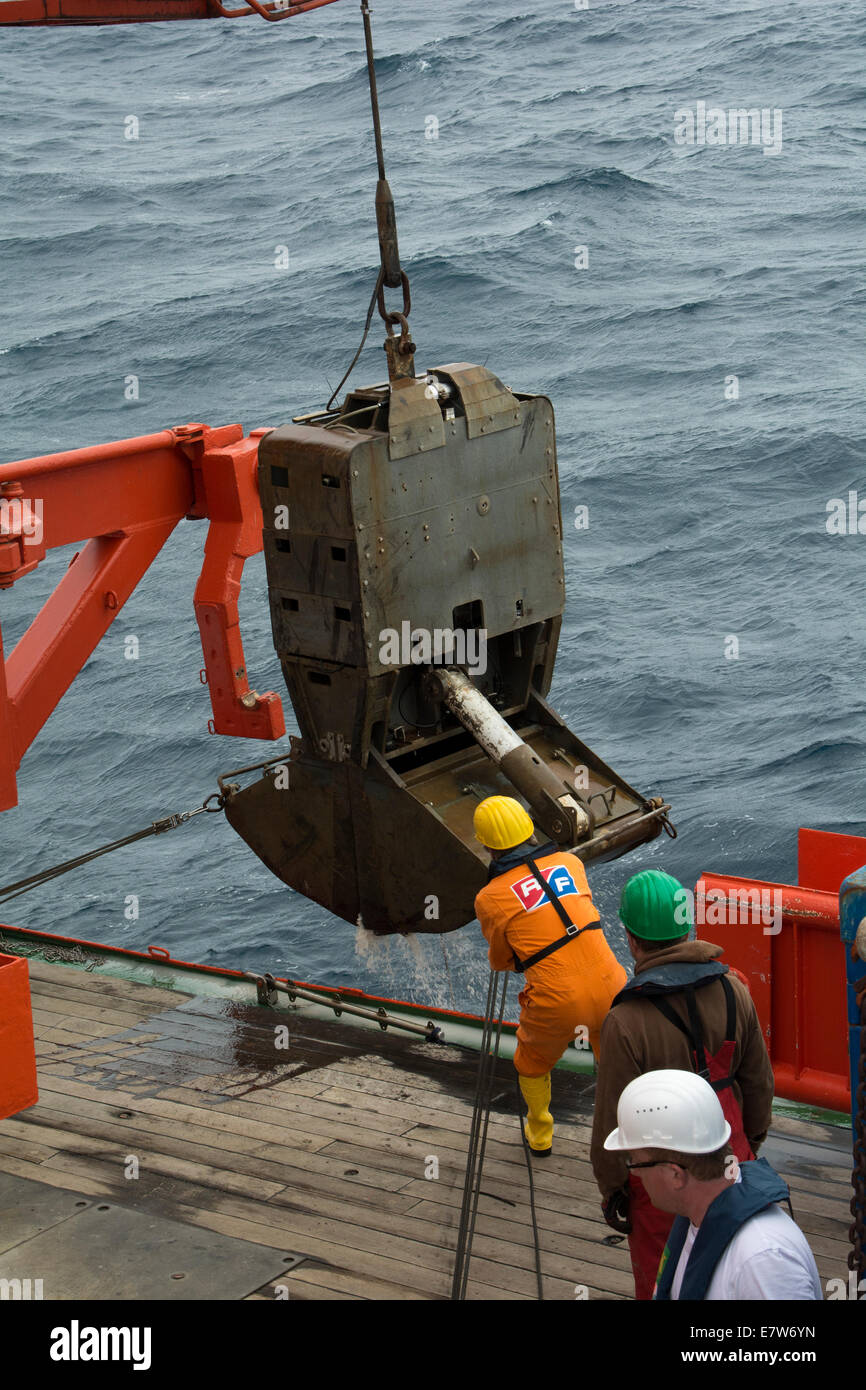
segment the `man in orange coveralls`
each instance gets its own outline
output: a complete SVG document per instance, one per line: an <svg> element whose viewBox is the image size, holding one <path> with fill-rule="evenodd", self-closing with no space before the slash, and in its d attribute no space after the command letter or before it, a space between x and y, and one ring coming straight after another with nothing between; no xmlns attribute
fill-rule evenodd
<svg viewBox="0 0 866 1390"><path fill-rule="evenodd" d="M491 969L526 971L526 984L519 996L521 1010L514 1062L528 1111L524 1128L531 1151L541 1157L552 1151L553 1118L550 1112L551 1070L581 1027L586 1028L592 1049L598 1060L600 1029L611 1002L627 981L626 971L616 960L604 936L580 859L547 843L539 847L531 842L535 827L525 808L513 798L493 795L479 804L474 815L475 837L492 853L488 882L475 899L475 910L488 944Z"/></svg>

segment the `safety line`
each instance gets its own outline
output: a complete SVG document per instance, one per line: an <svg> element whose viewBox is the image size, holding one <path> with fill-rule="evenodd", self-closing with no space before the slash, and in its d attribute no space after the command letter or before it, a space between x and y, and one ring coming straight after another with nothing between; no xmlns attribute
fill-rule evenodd
<svg viewBox="0 0 866 1390"><path fill-rule="evenodd" d="M451 1296L452 1300L465 1301L479 1198L482 1194L481 1186L490 1114L492 1089L498 1057L505 1007L509 972L491 972L489 981L469 1138L466 1170L455 1251L455 1261ZM540 1302L544 1299L540 1248L531 1155L521 1114L523 1104L517 1076L518 1117L528 1174L537 1292ZM502 978L502 994L497 1004L500 974ZM495 1040L491 1049L494 1021L496 1028Z"/></svg>
<svg viewBox="0 0 866 1390"><path fill-rule="evenodd" d="M454 1301L465 1299L474 1222L472 1218L473 1200L481 1181L479 1157L485 1102L489 1113L491 1059L490 1045L499 978L498 972L490 972L478 1064L468 1147L466 1170L456 1244L455 1262L451 1296ZM504 1013L506 979L501 1008ZM497 1055L499 1037L497 1033ZM483 1131L486 1139L486 1126Z"/></svg>
<svg viewBox="0 0 866 1390"><path fill-rule="evenodd" d="M194 817L204 812L220 813L224 805L224 797L218 793L213 793L199 806L189 811L174 814L153 822L146 828L30 876L0 888L0 901L6 901L21 895L42 884L113 851L127 846L149 837L161 834L187 823ZM212 801L217 801L215 806L208 805Z"/></svg>

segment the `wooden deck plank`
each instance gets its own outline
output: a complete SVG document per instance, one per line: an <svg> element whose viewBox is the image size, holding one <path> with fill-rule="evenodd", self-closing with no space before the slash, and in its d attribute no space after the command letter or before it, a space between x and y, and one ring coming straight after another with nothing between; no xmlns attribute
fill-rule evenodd
<svg viewBox="0 0 866 1390"><path fill-rule="evenodd" d="M401 1127L394 1132L403 1133L424 1124L429 1115L427 1108L419 1105L389 1099L385 1092L377 1096L334 1087L313 1100L317 1107L329 1103L348 1109L353 1115L358 1115L365 1126L369 1124L367 1117L371 1114L393 1118ZM488 1139L513 1139L517 1128L517 1119L491 1110ZM580 1149L580 1143L573 1136L568 1125L560 1121L556 1131L556 1151L574 1159L587 1156ZM464 1135L468 1130L471 1118L471 1111L465 1116L453 1115L448 1112L437 1111L435 1117L436 1127L453 1135Z"/></svg>
<svg viewBox="0 0 866 1390"><path fill-rule="evenodd" d="M95 1178L91 1175L67 1174L34 1162L15 1158L0 1151L0 1171L46 1184L53 1187L68 1189L85 1195L107 1197L115 1196L116 1186L102 1178Z"/></svg>
<svg viewBox="0 0 866 1390"><path fill-rule="evenodd" d="M214 1165L234 1165L236 1172L248 1172L299 1186L316 1186L336 1197L345 1197L346 1187L355 1185L337 1178L329 1184L305 1183L303 1168L286 1165L283 1150L275 1145L271 1150L280 1160L273 1163L245 1163L232 1151L228 1156L206 1143L196 1143L215 1133L177 1122L170 1126L142 1113L133 1117L138 1123L111 1121L111 1107L103 1104L97 1110L97 1123L80 1117L75 1123L80 1133L110 1141L118 1139L117 1129L121 1129L126 1147L146 1154L153 1148L166 1154L188 1155ZM576 1235L594 1236L598 1233L607 1234L599 1209L598 1198L595 1193L593 1200L577 1209L590 1213L594 1221L583 1230L571 1225L566 1215L559 1215L559 1204L553 1216L542 1217L542 1224L552 1230L570 1230ZM57 1129L72 1119L72 1115L52 1109L41 1102L25 1121L26 1125L49 1125L52 1140L63 1147L63 1134L56 1134ZM388 1208L406 1210L431 1197L432 1187L442 1191L445 1182L417 1183L413 1193L386 1202L384 1197L376 1199ZM380 1191L385 1178L392 1189L400 1186L403 1178L393 1173L383 1173L372 1166L367 1174ZM525 1201L525 1174L523 1187L513 1186L514 1201ZM459 1205L461 1192L452 1187L453 1199L449 1207ZM491 1216L507 1210L502 1204L491 1204ZM156 1125L167 1131L167 1140L157 1140ZM462 1170L454 1170L453 1182L464 1180ZM334 1168L345 1173L345 1164L334 1160ZM184 1145L178 1138L184 1133L190 1142ZM92 1109L93 1102L77 1102ZM141 1126L152 1126L154 1130L142 1130ZM446 1212L442 1220L451 1220Z"/></svg>
<svg viewBox="0 0 866 1390"><path fill-rule="evenodd" d="M33 1009L37 1034L54 1027L84 1038L113 1034L133 1042L158 1042L167 1053L213 1060L226 1051L226 1032L224 1019L185 1013L170 1006L167 1014L143 1013L137 1017L114 1015L105 1010L91 1010L89 1016L64 1013L60 1003L53 1009ZM232 1040L232 1049L239 1066L247 1054L253 1067L257 1057L268 1064L296 1065L288 1049L278 1050L273 1026L253 1028L245 1021Z"/></svg>
<svg viewBox="0 0 866 1390"><path fill-rule="evenodd" d="M394 1241L381 1237L369 1243L365 1233L351 1236L352 1244L339 1246L334 1240L321 1239L292 1227L286 1232L296 1249L350 1261L362 1272L364 1268L381 1269L385 1260L399 1281L412 1288L427 1289L441 1297L449 1297L452 1273L449 1262L435 1266L417 1263L421 1251L405 1260L393 1253ZM496 1265L474 1256L471 1267L470 1289L475 1288L478 1296L500 1298L503 1292L517 1293L532 1298L536 1295L534 1273L502 1264ZM254 1241L253 1224L222 1213L186 1209L187 1220L230 1234L237 1234ZM566 1281L545 1277L547 1297L574 1299L574 1287ZM263 1244L273 1240L272 1226L261 1227ZM355 1240L362 1248L355 1250Z"/></svg>
<svg viewBox="0 0 866 1390"><path fill-rule="evenodd" d="M341 1291L358 1296L366 1300L409 1301L422 1300L425 1296L401 1285L327 1265L308 1259L295 1269L288 1272L282 1282L288 1285L290 1290L296 1281L317 1286L326 1292L322 1295L328 1297L327 1291Z"/></svg>
<svg viewBox="0 0 866 1390"><path fill-rule="evenodd" d="M277 1231L300 1253L316 1253L310 1242L325 1242L330 1246L386 1256L399 1261L404 1274L419 1267L447 1274L453 1265L452 1238L432 1223L410 1222L380 1212L375 1225L357 1224L366 1220L366 1211L321 1216L319 1209L326 1205L334 1209L341 1204L325 1204L303 1193L303 1206L283 1205L280 1193L270 1195L273 1200L256 1204L240 1193L235 1196L201 1164L152 1164L148 1171L176 1175L209 1189L200 1196L201 1208L208 1216L225 1215L268 1232L267 1240L254 1233L242 1237L274 1246ZM527 1293L534 1288L534 1258L528 1245L514 1246L509 1241L476 1232L472 1268L488 1288ZM543 1260L544 1276L558 1296L573 1298L575 1285L626 1293L631 1289L630 1276L589 1260L580 1248L564 1256L546 1249ZM130 1186L122 1177L122 1163L95 1152L66 1152L49 1159L41 1167L115 1182L121 1198L129 1200Z"/></svg>
<svg viewBox="0 0 866 1390"><path fill-rule="evenodd" d="M599 1230L605 1235L611 1234L603 1220L600 1197L596 1188L589 1198L573 1194L569 1196L544 1191L538 1187L538 1163L533 1161L533 1180L535 1188L535 1203L540 1225L551 1230L569 1230L589 1236ZM509 1183L492 1175L485 1164L483 1189L480 1201L490 1215L500 1214L507 1217L509 1213L526 1208L528 1200L528 1176L524 1167L514 1169L515 1179ZM418 1196L419 1200L453 1208L461 1206L464 1170L449 1171L440 1167L439 1181L413 1180L402 1191Z"/></svg>
<svg viewBox="0 0 866 1390"><path fill-rule="evenodd" d="M247 1297L273 1300L278 1282L298 1301L449 1298L478 1057L454 1046L438 1047L306 1014L183 994L31 960L41 1097L38 1106L0 1125L0 1170L124 1204L303 1256L302 1264ZM588 1159L593 1078L560 1072L554 1076L555 1150L549 1161L533 1164L546 1297L573 1300L580 1285L595 1299L629 1299L633 1290L627 1245L611 1244ZM470 1275L470 1299L535 1299L534 1251L513 1067L504 1061L497 1070ZM817 1131L796 1121L773 1130L776 1147L790 1145L790 1175L782 1161L775 1164L790 1183L796 1218L812 1243L822 1279L839 1276L847 1254L848 1173ZM274 1028L288 1024L291 1045L284 1059L274 1047ZM140 1178L133 1183L122 1176L130 1152L140 1159ZM438 1179L424 1178L428 1156L438 1158Z"/></svg>
<svg viewBox="0 0 866 1390"><path fill-rule="evenodd" d="M365 1275L369 1273L437 1297L447 1296L451 1284L444 1274L425 1263L407 1263L352 1242L344 1245L297 1229L297 1223L286 1219L287 1213L276 1213L267 1205L202 1190L190 1184L171 1182L164 1185L172 1193L186 1189L187 1200L172 1199L166 1206L161 1198L154 1207L175 1219L274 1248L283 1247ZM129 1200L129 1185L112 1169L94 1157L58 1155L50 1167L25 1162L0 1154L0 1169L90 1195L97 1195L121 1202ZM469 1282L484 1297L501 1296L495 1287L474 1279ZM136 1186L142 1210L150 1205L144 1195L145 1181Z"/></svg>
<svg viewBox="0 0 866 1390"><path fill-rule="evenodd" d="M77 1018L60 1012L40 1010L34 1006L33 1011L34 1035L36 1040L46 1039L51 1040L55 1034L62 1034L61 1041L75 1041L87 1043L91 1040L113 1036L122 1031L125 1026L112 1022Z"/></svg>
<svg viewBox="0 0 866 1390"><path fill-rule="evenodd" d="M331 1173L311 1170L308 1154L290 1163L285 1149L273 1145L265 1147L270 1157L263 1156L255 1140L242 1139L251 1148L237 1149L238 1136L230 1136L230 1147L206 1141L227 1137L221 1132L178 1123L174 1124L139 1115L139 1124L103 1119L52 1109L39 1103L22 1129L41 1134L55 1145L54 1151L76 1151L75 1138L84 1136L94 1142L86 1151L99 1152L99 1144L107 1154L119 1150L136 1154L145 1165L153 1154L190 1160L237 1175L260 1179L296 1190L307 1189L342 1198L348 1188L357 1189L356 1200L372 1202L380 1209L406 1212L418 1204L414 1196L399 1193L400 1178L392 1174L381 1175L371 1166L363 1171L353 1168L349 1179L345 1163L324 1160ZM0 1123L0 1137L10 1123Z"/></svg>
<svg viewBox="0 0 866 1390"><path fill-rule="evenodd" d="M99 1010L105 1018L124 1023L153 1016L157 1011L153 1004L138 1001L133 997L118 997L80 988L71 989L37 981L31 988L31 1000L34 1011L44 1014L58 1012L85 1022L93 1019L93 1010ZM178 1006L171 994L167 993L163 1003L164 1008L170 1009Z"/></svg>
<svg viewBox="0 0 866 1390"><path fill-rule="evenodd" d="M564 1171L558 1171L555 1153L541 1165L536 1162L533 1168L536 1202L541 1206L580 1214L588 1207L600 1211L600 1195L586 1168L575 1165L562 1165ZM513 1155L505 1162L485 1156L484 1170L485 1187L511 1201L525 1201L527 1179L524 1153L515 1125ZM435 1153L439 1163L440 1177L462 1184L466 1163L466 1143L462 1147L436 1148ZM404 1152L418 1154L422 1165L425 1157L431 1154L431 1145L414 1141L380 1151L377 1161L384 1167L397 1171L404 1171ZM339 1138L322 1152L362 1162L368 1151L365 1138L359 1130L358 1136L347 1142ZM427 1186L421 1165L406 1178L408 1182L420 1180ZM569 1175L571 1170L585 1174L575 1183Z"/></svg>
<svg viewBox="0 0 866 1390"><path fill-rule="evenodd" d="M437 1115L441 1112L463 1120L466 1126L470 1124L473 1105L473 1093L462 1095L447 1091L440 1080L439 1087L420 1084L418 1078L411 1075L402 1075L394 1070L377 1069L375 1075L368 1069L361 1070L364 1059L360 1059L357 1070L354 1062L336 1062L327 1069L333 1086L373 1097L381 1094L383 1085L393 1087L394 1099L406 1104L415 1105L426 1112L435 1111ZM568 1122L568 1117L557 1111L556 1115L557 1123ZM498 1111L502 1108L495 1093L493 1099ZM572 1138L579 1138L578 1127L574 1125Z"/></svg>
<svg viewBox="0 0 866 1390"><path fill-rule="evenodd" d="M339 1084L374 1095L377 1087L384 1082L405 1093L406 1101L415 1101L417 1096L429 1098L416 1101L424 1108L456 1116L471 1112L474 1092L474 1075L472 1087L464 1087L462 1095L457 1089L449 1090L449 1067L444 1067L439 1075L429 1078L410 1073L401 1075L393 1066L368 1055L334 1063L328 1070L340 1078ZM592 1090L592 1080L574 1074L553 1071L553 1105L558 1127L567 1126L569 1141L584 1146L588 1154L592 1127L586 1116L577 1112L569 1093L576 1084ZM516 1088L509 1077L508 1083L495 1086L492 1099L496 1110L513 1109L516 1115ZM445 1128L449 1126L443 1115L441 1122Z"/></svg>
<svg viewBox="0 0 866 1390"><path fill-rule="evenodd" d="M101 997L132 1000L141 1005L152 1004L157 1008L165 1007L165 1000L185 1001L195 997L194 992L185 992L148 985L119 976L101 974L67 965L46 962L37 957L29 956L28 961L31 989L37 989L40 983L47 982L61 987L81 989L90 995L97 994Z"/></svg>
<svg viewBox="0 0 866 1390"><path fill-rule="evenodd" d="M293 1163L294 1152L283 1143L269 1143L265 1133L238 1133L233 1130L199 1125L188 1119L163 1119L151 1110L146 1111L138 1105L119 1110L106 1102L68 1096L61 1092L46 1091L38 1105L20 1115L22 1123L39 1125L44 1114L50 1113L56 1126L79 1126L83 1123L102 1123L104 1128L80 1131L112 1137L125 1132L138 1141L142 1132L156 1141L161 1136L188 1140L190 1144L222 1150L228 1154L245 1154L279 1163L293 1168L303 1163L303 1171L310 1171L311 1161L315 1170L323 1174L345 1175L346 1163L335 1157L312 1160L309 1154ZM383 1173L379 1168L359 1171L357 1180L360 1185L368 1183L391 1192L399 1192L405 1181L399 1174Z"/></svg>
<svg viewBox="0 0 866 1390"><path fill-rule="evenodd" d="M66 1000L71 1004L67 1012L87 1017L84 1009L75 1006L98 1007L120 1017L133 1013L138 1017L150 1017L174 1014L180 1019L188 1019L190 1027L224 1029L224 1020L219 1011L229 1006L227 1002L178 993L168 989L145 989L145 1000L139 997L137 984L130 989L105 991L109 976L83 976L80 983L71 984L31 980L31 994L34 1006L49 1007L53 1001L62 1006ZM251 1020L249 1026L269 1029L267 1018L277 1019L278 1015L269 1010L267 1015L258 1021ZM119 981L126 987L131 982Z"/></svg>
<svg viewBox="0 0 866 1390"><path fill-rule="evenodd" d="M361 1208L346 1198L336 1200L315 1194L298 1194L285 1190L273 1196L271 1206L296 1208L302 1200L305 1210L339 1221L343 1220L394 1236L443 1243L450 1249L455 1245L458 1211L433 1204L421 1204L408 1213L386 1212L370 1207ZM577 1261L584 1265L604 1265L610 1267L611 1288L619 1288L618 1272L631 1268L627 1257L621 1250L602 1245L600 1223L595 1241L550 1231L544 1250L553 1271L568 1278L567 1266L556 1258L562 1255L569 1266ZM517 1261L522 1267L529 1264L532 1235L528 1221L509 1220L499 1214L478 1216L474 1250L492 1260Z"/></svg>
<svg viewBox="0 0 866 1390"><path fill-rule="evenodd" d="M302 1136L318 1149L337 1138L354 1139L376 1149L387 1147L403 1138L400 1131L406 1122L387 1118L379 1125L372 1111L359 1112L329 1104L317 1106L318 1097L292 1097L290 1077L281 1089L274 1088L265 1093L268 1101L232 1098L178 1085L167 1086L160 1090L159 1101L174 1103L179 1114L193 1110L197 1112L192 1118L201 1123L209 1123L203 1116L231 1115L257 1123L268 1122L276 1131L275 1142L293 1142L285 1135ZM113 1096L121 1106L137 1102L145 1109L147 1097L137 1096L127 1087L101 1086L98 1091L104 1096ZM430 1146L422 1140L413 1140L401 1144L401 1151L417 1154L421 1163ZM86 1080L83 1076L68 1077L64 1075L51 1082L52 1086ZM128 1074L128 1081L137 1076L135 1072Z"/></svg>
<svg viewBox="0 0 866 1390"><path fill-rule="evenodd" d="M101 1039L83 1040L79 1046L72 1045L67 1052L51 1060L76 1062L80 1066L85 1060L90 1067L95 1068L104 1065L122 1064L124 1058L133 1061L139 1073L145 1065L148 1075L175 1077L185 1075L193 1079L218 1075L230 1070L224 1061L205 1055L195 1055L185 1048L171 1049L171 1039L165 1039L162 1033L142 1031L131 1036ZM248 1075L253 1076L255 1071L251 1067Z"/></svg>
<svg viewBox="0 0 866 1390"><path fill-rule="evenodd" d="M43 1088L43 1100L75 1113L75 1103L80 1097L88 1105L96 1104L100 1113L110 1113L112 1108L133 1109L140 1126L164 1116L172 1124L204 1141L204 1134L214 1133L213 1145L220 1143L222 1134L235 1135L267 1144L267 1156L284 1154L287 1130L272 1123L271 1112L263 1108L266 1119L236 1119L219 1110L193 1108L163 1099L137 1098L127 1093L112 1093L109 1102L105 1092L81 1083L70 1083L75 1093L64 1099L64 1088ZM326 1173L350 1165L365 1165L375 1177L376 1181L394 1192L417 1179L424 1185L415 1192L430 1198L430 1184L423 1182L424 1154L417 1150L397 1152L344 1143L325 1145L317 1151L317 1165ZM550 1180L550 1175L539 1175L537 1164L535 1171L538 1204L546 1202L557 1210L567 1201L571 1212L582 1213L587 1209L600 1216L598 1194L590 1183L580 1184L592 1191L587 1201L575 1201L576 1188L566 1179L560 1179L556 1190L549 1194L540 1184ZM525 1201L525 1167L520 1147L520 1168L506 1170L513 1179L513 1186L505 1186L499 1178L493 1185L512 1201ZM466 1154L458 1152L459 1162L441 1170L441 1176L462 1183ZM297 1130L291 1136L297 1140Z"/></svg>
<svg viewBox="0 0 866 1390"><path fill-rule="evenodd" d="M847 1239L847 1233L851 1218L842 1216L828 1217L824 1215L814 1213L804 1206L796 1205L794 1209L795 1220L810 1240L812 1234L818 1234L834 1239Z"/></svg>
<svg viewBox="0 0 866 1390"><path fill-rule="evenodd" d="M385 1229L357 1225L350 1221L323 1217L304 1208L276 1207L272 1202L260 1203L211 1188L199 1195L200 1206L189 1209L185 1203L173 1204L194 1224L201 1224L273 1246L283 1240L296 1252L309 1254L339 1251L382 1256L398 1261L402 1277L411 1287L419 1272L439 1273L443 1281L449 1276L453 1260L452 1250L421 1237L432 1233L438 1243L439 1232L419 1226L415 1236L402 1236ZM513 1265L503 1250L504 1243L485 1237L477 1240L472 1269L488 1288L530 1293L534 1287L529 1251L518 1250ZM113 1180L121 1197L129 1198L129 1186L119 1175L119 1168L98 1155L59 1154L42 1166L92 1178ZM582 1264L580 1268L588 1277L573 1276L574 1261L550 1255L545 1263L550 1285L562 1297L573 1297L573 1282L591 1283L590 1275L600 1273ZM232 1227L217 1224L214 1218L227 1218L238 1225ZM191 1172L196 1165L185 1165Z"/></svg>
<svg viewBox="0 0 866 1390"><path fill-rule="evenodd" d="M40 1141L28 1133L21 1133L13 1130L10 1121L4 1121L0 1126L0 1153L5 1153L11 1156L37 1163L41 1163L47 1158L51 1157L57 1152L57 1148Z"/></svg>
<svg viewBox="0 0 866 1390"><path fill-rule="evenodd" d="M33 1015L33 1037L37 1043L44 1042L51 1045L56 1055L65 1047L79 1049L96 1049L100 1041L109 1041L117 1037L121 1030L112 1023L94 1023L91 1019L86 1020L87 1027L70 1027L71 1020L60 1013L51 1013L50 1016Z"/></svg>
<svg viewBox="0 0 866 1390"><path fill-rule="evenodd" d="M779 1165L780 1171L785 1168L785 1178L791 1191L791 1199L794 1203L814 1196L829 1200L838 1208L839 1201L850 1200L852 1190L849 1171L839 1168L838 1181L824 1181L812 1176L808 1176L788 1166L782 1160Z"/></svg>
<svg viewBox="0 0 866 1390"><path fill-rule="evenodd" d="M174 1116L181 1119L186 1116L203 1125L230 1129L232 1118L256 1127L269 1126L271 1142L307 1149L322 1149L336 1137L353 1137L360 1135L369 1141L368 1147L377 1150L383 1142L396 1137L389 1131L382 1133L358 1129L349 1123L337 1123L316 1116L298 1115L270 1103L210 1096L186 1087L164 1087L158 1098L136 1096L132 1090L91 1084L87 1093L96 1098L110 1099L122 1108L138 1105L142 1111ZM50 1081L47 1089L65 1085L76 1088L82 1084L80 1077ZM419 1163L423 1161L422 1144L405 1145L405 1151L419 1154Z"/></svg>
<svg viewBox="0 0 866 1390"><path fill-rule="evenodd" d="M449 1147L455 1144L455 1137L456 1131L449 1131L448 1135L431 1133L424 1135L424 1147L430 1148L426 1140L430 1137L431 1144L438 1143L441 1150L443 1146L441 1142L442 1138L448 1137L449 1145L448 1155L451 1155L457 1166L464 1162L464 1149L462 1144L457 1147ZM569 1181L570 1190L583 1194L591 1202L596 1200L595 1184L590 1177L584 1180L577 1179L578 1186L574 1187L574 1180ZM540 1187L544 1190L551 1187L555 1190L567 1191L563 1184L570 1180L552 1181L553 1173L546 1169L544 1175L538 1175L537 1180ZM513 1144L513 1150L505 1155L506 1161L523 1165L523 1152L519 1144ZM282 1108L270 1110L271 1125L281 1126L284 1116L279 1112ZM799 1205L810 1206L810 1200L808 1188L802 1191L802 1197L795 1198ZM310 1119L312 1129L322 1132L322 1127L313 1116L307 1116L303 1123ZM351 1159L357 1159L357 1144L354 1144L351 1151L346 1151L344 1155ZM134 1098L130 1094L120 1095L121 1104L132 1104ZM402 1155L395 1155L394 1167L402 1170L403 1162ZM496 1176L502 1176L502 1169L485 1166L485 1172L492 1172ZM326 1122L324 1128L325 1133L331 1133L333 1127ZM381 1162L388 1162L388 1153L382 1156ZM285 1144L285 1137L282 1133L278 1140ZM513 1134L514 1124L513 1118L510 1122ZM205 1123L213 1123L213 1119L208 1119ZM203 1111L207 1115L211 1115L211 1111ZM422 1163L424 1154L420 1156ZM353 1138L358 1137L353 1132Z"/></svg>
<svg viewBox="0 0 866 1390"><path fill-rule="evenodd" d="M153 1010L148 1005L138 1008L115 1005L109 1006L84 998L80 1000L67 997L61 998L52 990L34 990L31 997L35 1008L42 1016L53 1013L79 1019L83 1022L91 1021L96 1022L109 1021L116 1022L118 1027L129 1027L142 1020L153 1016ZM172 1007L170 1000L165 1003L168 1008Z"/></svg>
<svg viewBox="0 0 866 1390"><path fill-rule="evenodd" d="M195 1159L182 1157L183 1145L173 1145L179 1152L167 1154L142 1147L138 1153L131 1146L91 1137L78 1125L74 1131L43 1126L39 1130L53 1146L53 1151L40 1161L50 1162L52 1158L67 1155L93 1155L109 1164L114 1164L121 1176L131 1156L137 1159L140 1166L150 1171L169 1173L196 1181L201 1185L218 1187L227 1191L267 1198L280 1191L284 1185L283 1181L265 1179L241 1172L236 1165L223 1168Z"/></svg>
<svg viewBox="0 0 866 1390"><path fill-rule="evenodd" d="M49 1078L40 1083L40 1093L62 1094L105 1102L123 1109L130 1109L183 1122L188 1120L206 1128L249 1136L306 1151L313 1151L326 1147L330 1141L326 1135L308 1133L290 1125L275 1123L264 1106L229 1100L209 1105L202 1104L199 1093L182 1088L168 1087L158 1097L138 1096L123 1088L107 1087L75 1078ZM182 1094L179 1101L173 1097L178 1090ZM191 1102L186 1101L187 1094L193 1098Z"/></svg>
<svg viewBox="0 0 866 1390"><path fill-rule="evenodd" d="M791 1203L795 1212L807 1212L811 1215L821 1215L831 1219L837 1218L843 1204L841 1199L834 1200L803 1190L796 1189L791 1186ZM791 1179L780 1169L781 1175L790 1183Z"/></svg>

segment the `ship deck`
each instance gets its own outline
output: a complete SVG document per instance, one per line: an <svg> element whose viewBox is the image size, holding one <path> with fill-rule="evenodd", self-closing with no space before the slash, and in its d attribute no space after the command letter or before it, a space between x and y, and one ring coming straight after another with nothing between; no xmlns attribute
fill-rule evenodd
<svg viewBox="0 0 866 1390"><path fill-rule="evenodd" d="M44 1298L449 1299L478 1054L353 1025L158 988L29 960L39 1071L40 1103L0 1125L0 1277L42 1278ZM603 1223L588 1157L593 1081L559 1071L554 1076L555 1153L534 1168L545 1299L628 1299L633 1291L626 1243ZM526 1168L518 1127L513 1065L502 1061L497 1076L468 1288L469 1299L533 1299L536 1293ZM790 1184L794 1212L814 1251L822 1281L847 1275L851 1156L849 1132L779 1116L764 1151ZM275 1026L289 1027L289 1048L275 1047Z"/></svg>

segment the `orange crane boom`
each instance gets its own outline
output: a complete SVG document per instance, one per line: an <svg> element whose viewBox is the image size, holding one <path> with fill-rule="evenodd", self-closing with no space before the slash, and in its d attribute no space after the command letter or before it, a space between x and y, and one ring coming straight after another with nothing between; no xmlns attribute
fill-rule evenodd
<svg viewBox="0 0 866 1390"><path fill-rule="evenodd" d="M271 22L287 19L336 2L334 0L297 0L296 4L283 0L271 0L267 3L249 0L234 8L226 7L217 0L0 0L0 25L34 26L57 25L86 25L244 17L255 14Z"/></svg>
<svg viewBox="0 0 866 1390"><path fill-rule="evenodd" d="M17 805L16 772L22 757L181 519L206 519L210 522L194 604L205 659L200 679L208 685L212 709L211 732L241 737L276 740L286 733L282 702L275 692L260 694L250 688L239 627L238 598L244 561L262 549L263 519L257 479L258 444L266 430L255 430L247 437L238 423L214 429L195 423L156 434L0 465L0 589L7 588L37 566L49 549L84 541L55 589L5 662L0 632L0 811Z"/></svg>

